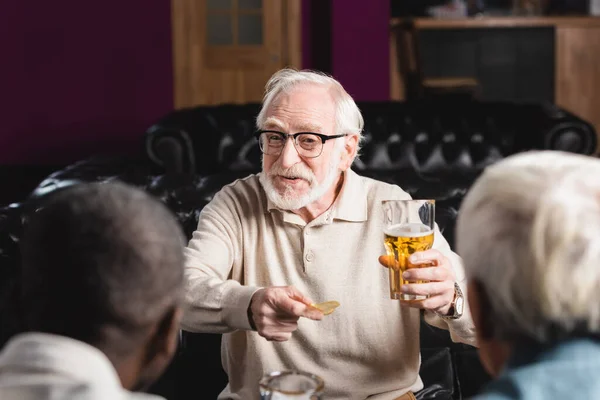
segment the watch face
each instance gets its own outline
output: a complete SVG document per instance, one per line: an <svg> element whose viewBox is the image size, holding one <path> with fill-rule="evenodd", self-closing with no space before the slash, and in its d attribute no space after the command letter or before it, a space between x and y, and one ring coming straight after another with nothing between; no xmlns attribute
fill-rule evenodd
<svg viewBox="0 0 600 400"><path fill-rule="evenodd" d="M459 297L456 299L455 306L455 315L461 316L463 313L464 299L463 297Z"/></svg>

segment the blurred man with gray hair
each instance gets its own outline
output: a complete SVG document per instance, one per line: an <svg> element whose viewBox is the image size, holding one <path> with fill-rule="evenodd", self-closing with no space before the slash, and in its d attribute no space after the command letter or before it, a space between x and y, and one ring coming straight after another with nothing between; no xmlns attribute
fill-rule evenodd
<svg viewBox="0 0 600 400"><path fill-rule="evenodd" d="M141 190L121 183L89 183L77 185L52 194L30 218L20 244L22 258L18 294L22 333L15 335L0 352L0 400L161 400L162 397L141 393L160 376L171 360L176 350L181 314L181 290L183 282L183 232L173 215L164 205Z"/></svg>
<svg viewBox="0 0 600 400"><path fill-rule="evenodd" d="M557 152L533 152L513 156L487 169L472 188L462 204L457 226L457 248L464 261L468 282L469 303L476 326L481 359L487 370L496 378L477 399L592 399L600 397L600 381L596 378L600 365L600 165L600 160L589 157Z"/></svg>

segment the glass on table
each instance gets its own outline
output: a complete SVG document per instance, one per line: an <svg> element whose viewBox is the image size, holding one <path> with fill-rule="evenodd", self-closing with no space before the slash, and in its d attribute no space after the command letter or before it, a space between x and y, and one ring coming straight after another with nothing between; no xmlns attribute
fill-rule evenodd
<svg viewBox="0 0 600 400"><path fill-rule="evenodd" d="M316 375L301 371L276 371L265 375L259 382L261 400L321 400L324 387L324 383L323 379Z"/></svg>

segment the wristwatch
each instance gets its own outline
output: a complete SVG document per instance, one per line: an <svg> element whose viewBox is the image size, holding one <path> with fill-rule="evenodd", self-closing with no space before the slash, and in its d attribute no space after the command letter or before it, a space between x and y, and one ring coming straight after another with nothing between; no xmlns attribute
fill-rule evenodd
<svg viewBox="0 0 600 400"><path fill-rule="evenodd" d="M464 310L464 297L461 289L459 285L455 281L454 285L455 291L455 295L453 300L449 308L447 315L441 315L442 319L452 320L460 318L463 314Z"/></svg>

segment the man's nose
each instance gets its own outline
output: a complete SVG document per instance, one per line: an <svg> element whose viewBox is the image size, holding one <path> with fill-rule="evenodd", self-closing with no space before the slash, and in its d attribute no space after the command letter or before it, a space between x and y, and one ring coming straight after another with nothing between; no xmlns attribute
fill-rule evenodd
<svg viewBox="0 0 600 400"><path fill-rule="evenodd" d="M301 159L295 146L293 138L289 137L286 141L279 157L281 164L282 168L288 168L299 162Z"/></svg>

